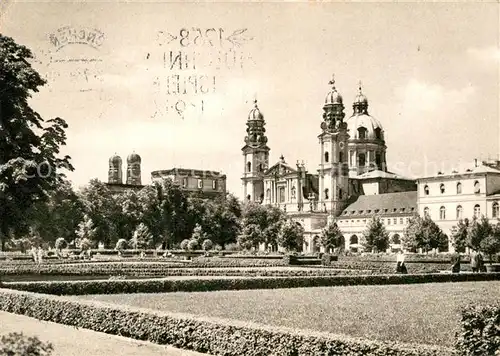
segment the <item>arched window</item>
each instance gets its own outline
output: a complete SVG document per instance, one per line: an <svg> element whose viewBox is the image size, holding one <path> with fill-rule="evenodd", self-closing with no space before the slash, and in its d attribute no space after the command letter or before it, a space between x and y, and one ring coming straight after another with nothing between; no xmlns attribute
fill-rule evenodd
<svg viewBox="0 0 500 356"><path fill-rule="evenodd" d="M381 135L381 129L379 128L377 128L374 130L376 139L380 139L382 138Z"/></svg>
<svg viewBox="0 0 500 356"><path fill-rule="evenodd" d="M263 164L261 164L263 163L259 164L258 168L259 166L259 172L262 172L263 170Z"/></svg>
<svg viewBox="0 0 500 356"><path fill-rule="evenodd" d="M330 162L329 161L329 152L325 152L324 155L325 164L326 163Z"/></svg>
<svg viewBox="0 0 500 356"><path fill-rule="evenodd" d="M344 154L341 150L339 153L339 162L342 163L343 163L344 159Z"/></svg>
<svg viewBox="0 0 500 356"><path fill-rule="evenodd" d="M329 190L327 187L324 192L325 194L325 199L329 199L329 194L328 196Z"/></svg>
<svg viewBox="0 0 500 356"><path fill-rule="evenodd" d="M463 218L463 209L461 205L458 205L456 209L456 219L459 220Z"/></svg>
<svg viewBox="0 0 500 356"><path fill-rule="evenodd" d="M444 194L445 192L445 186L442 182L442 184L440 184L440 190L441 194Z"/></svg>
<svg viewBox="0 0 500 356"><path fill-rule="evenodd" d="M352 235L350 238L350 245L358 244L358 237L356 235Z"/></svg>
<svg viewBox="0 0 500 356"><path fill-rule="evenodd" d="M480 192L480 183L477 181L475 181L474 186L474 192L475 194L479 194Z"/></svg>
<svg viewBox="0 0 500 356"><path fill-rule="evenodd" d="M339 189L339 195L338 199L343 199L343 191L340 187Z"/></svg>
<svg viewBox="0 0 500 356"><path fill-rule="evenodd" d="M423 211L424 211L424 217L430 217L429 208L427 207L425 207Z"/></svg>
<svg viewBox="0 0 500 356"><path fill-rule="evenodd" d="M424 193L425 195L429 195L429 189L428 185L425 185L424 188Z"/></svg>
<svg viewBox="0 0 500 356"><path fill-rule="evenodd" d="M481 213L480 209L480 205L476 204L474 207L474 217L479 218Z"/></svg>
<svg viewBox="0 0 500 356"><path fill-rule="evenodd" d="M251 162L248 162L247 165L247 172L251 172Z"/></svg>
<svg viewBox="0 0 500 356"><path fill-rule="evenodd" d="M462 192L462 186L460 182L458 184L457 182L456 190L457 194L461 194Z"/></svg>
<svg viewBox="0 0 500 356"><path fill-rule="evenodd" d="M366 139L367 129L364 127L359 127L358 130L358 138L361 139Z"/></svg>
<svg viewBox="0 0 500 356"><path fill-rule="evenodd" d="M401 242L400 235L398 234L394 234L392 238L392 243L395 244L400 244Z"/></svg>
<svg viewBox="0 0 500 356"><path fill-rule="evenodd" d="M294 185L291 189L292 200L293 199L297 198L296 197L296 189Z"/></svg>
<svg viewBox="0 0 500 356"><path fill-rule="evenodd" d="M381 154L380 153L376 153L375 157L375 161L377 168L377 169L381 170L382 166L381 158Z"/></svg>
<svg viewBox="0 0 500 356"><path fill-rule="evenodd" d="M444 206L441 206L440 209L440 220L445 220L446 218L446 210Z"/></svg>
<svg viewBox="0 0 500 356"><path fill-rule="evenodd" d="M492 217L495 218L499 218L499 212L500 212L499 208L499 204L496 202L494 202L492 206Z"/></svg>
<svg viewBox="0 0 500 356"><path fill-rule="evenodd" d="M363 167L365 166L366 162L366 158L365 153L360 153L358 156L358 166Z"/></svg>

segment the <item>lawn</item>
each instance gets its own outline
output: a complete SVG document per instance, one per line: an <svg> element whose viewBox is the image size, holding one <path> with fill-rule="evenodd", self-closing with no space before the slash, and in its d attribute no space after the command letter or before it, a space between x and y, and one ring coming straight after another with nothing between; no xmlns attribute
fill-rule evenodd
<svg viewBox="0 0 500 356"><path fill-rule="evenodd" d="M374 339L453 346L455 332L459 326L461 307L471 303L493 302L500 299L500 281L486 282L433 283L427 284L372 286L327 287L259 290L147 294L92 295L73 297L79 299L89 299L161 310L230 319L235 319L291 328L315 330Z"/></svg>

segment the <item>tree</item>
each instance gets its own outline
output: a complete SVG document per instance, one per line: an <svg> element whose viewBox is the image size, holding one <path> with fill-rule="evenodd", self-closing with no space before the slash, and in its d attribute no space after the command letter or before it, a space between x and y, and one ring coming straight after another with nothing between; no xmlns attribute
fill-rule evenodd
<svg viewBox="0 0 500 356"><path fill-rule="evenodd" d="M130 241L131 246L135 249L143 249L148 247L152 244L153 240L153 237L148 228L144 223L140 223L136 228Z"/></svg>
<svg viewBox="0 0 500 356"><path fill-rule="evenodd" d="M120 219L118 217L121 212L121 207L117 205L117 200L113 198L112 194L108 187L102 182L97 179L92 179L87 186L82 189L81 195L84 206L85 212L92 221L95 229L95 233L91 239L98 241L103 241L106 246L114 245L118 239L118 231L115 222Z"/></svg>
<svg viewBox="0 0 500 356"><path fill-rule="evenodd" d="M320 240L321 246L328 252L333 249L340 247L343 237L342 233L336 222L331 222L321 231Z"/></svg>
<svg viewBox="0 0 500 356"><path fill-rule="evenodd" d="M67 241L72 241L77 237L75 232L84 215L84 206L82 201L74 190L69 182L65 180L52 191L50 192L47 200L38 202L33 205L28 213L29 226L37 230L41 238L46 242L53 242L58 238L62 238Z"/></svg>
<svg viewBox="0 0 500 356"><path fill-rule="evenodd" d="M73 171L69 156L59 157L60 147L66 145L66 137L65 130L68 126L63 119L57 118L44 121L41 116L29 106L28 99L46 83L38 73L34 70L29 62L33 57L32 52L24 46L15 43L12 38L0 35L0 182L0 246L4 251L6 241L10 236L19 235L26 231L28 220L26 215L35 202L47 201L49 193L65 179L64 169Z"/></svg>
<svg viewBox="0 0 500 356"><path fill-rule="evenodd" d="M114 222L114 226L110 228L115 228L119 237L126 239L131 239L138 225L142 220L141 218L143 214L141 201L140 203L137 191L132 190L127 190L110 198L116 203L115 215L112 218Z"/></svg>
<svg viewBox="0 0 500 356"><path fill-rule="evenodd" d="M414 251L419 248L421 248L426 252L435 248L446 249L448 244L447 237L436 223L426 216L424 218L417 216L410 219L408 226L405 228L404 235L402 239L403 247L408 250Z"/></svg>
<svg viewBox="0 0 500 356"><path fill-rule="evenodd" d="M470 225L469 219L465 218L458 221L457 225L453 227L452 232L452 244L456 252L465 252L465 248L467 244L468 236L469 225Z"/></svg>
<svg viewBox="0 0 500 356"><path fill-rule="evenodd" d="M278 237L282 226L286 219L286 214L279 208L272 206L264 206L260 204L252 203L247 203L242 214L242 233L238 241L243 241L246 246L250 245L257 248L260 243L276 246L278 243Z"/></svg>
<svg viewBox="0 0 500 356"><path fill-rule="evenodd" d="M486 217L482 216L479 220L475 218L472 221L469 226L467 236L467 245L474 250L479 251L481 248L481 242L489 236L494 234L494 228Z"/></svg>
<svg viewBox="0 0 500 356"><path fill-rule="evenodd" d="M174 183L171 179L164 179L160 182L155 182L153 185L157 191L160 215L159 225L161 230L163 231L163 237L169 245L179 243L186 236L190 235L192 232L192 225L190 225L190 215L188 198L184 190L181 189L179 185Z"/></svg>
<svg viewBox="0 0 500 356"><path fill-rule="evenodd" d="M389 246L389 236L382 221L379 216L374 216L368 223L367 229L364 233L365 241L364 247L369 251L375 250L378 251L385 251Z"/></svg>
<svg viewBox="0 0 500 356"><path fill-rule="evenodd" d="M241 234L237 237L237 242L240 247L246 250L250 250L252 248L258 248L259 243L263 242L263 232L259 225L255 224L251 224L245 221L243 223L243 228Z"/></svg>
<svg viewBox="0 0 500 356"><path fill-rule="evenodd" d="M303 227L292 220L288 219L282 226L279 233L278 238L278 244L283 247L288 251L297 251L302 247L304 239L304 231Z"/></svg>
<svg viewBox="0 0 500 356"><path fill-rule="evenodd" d="M78 225L78 229L76 233L79 239L83 240L84 239L92 240L95 238L96 232L92 219L87 215L85 215L82 222Z"/></svg>
<svg viewBox="0 0 500 356"><path fill-rule="evenodd" d="M492 264L493 259L493 255L497 254L500 250L500 237L498 233L498 231L496 234L490 235L480 242L480 251L481 251L488 255L489 257L490 264Z"/></svg>

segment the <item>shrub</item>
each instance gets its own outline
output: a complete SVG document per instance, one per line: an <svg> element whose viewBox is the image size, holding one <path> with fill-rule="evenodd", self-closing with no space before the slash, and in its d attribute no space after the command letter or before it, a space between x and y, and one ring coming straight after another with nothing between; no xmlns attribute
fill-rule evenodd
<svg viewBox="0 0 500 356"><path fill-rule="evenodd" d="M461 325L461 330L457 333L456 344L458 355L463 356L497 356L500 349L500 304L488 305L483 306L469 305L462 310Z"/></svg>
<svg viewBox="0 0 500 356"><path fill-rule="evenodd" d="M202 244L202 249L206 251L211 250L213 247L213 242L209 239L205 239Z"/></svg>
<svg viewBox="0 0 500 356"><path fill-rule="evenodd" d="M112 305L90 301L78 301L65 298L5 290L0 290L0 309L6 311L81 328L138 339L214 355L240 356L247 355L262 355L285 356L295 355L314 356L319 354L328 355L349 355L356 356L367 355L378 356L387 355L410 356L452 356L452 350L436 346L399 344L395 342L387 343L344 336L293 330L270 326L265 326L235 321L212 320L116 305Z"/></svg>
<svg viewBox="0 0 500 356"><path fill-rule="evenodd" d="M180 248L187 251L188 249L188 245L190 240L186 239L184 239L180 244Z"/></svg>
<svg viewBox="0 0 500 356"><path fill-rule="evenodd" d="M128 244L127 240L123 239L119 239L116 244L115 250L120 251L122 251L126 249L128 245Z"/></svg>
<svg viewBox="0 0 500 356"><path fill-rule="evenodd" d="M194 239L192 239L188 241L188 243L187 247L189 251L194 251L199 248L198 241Z"/></svg>
<svg viewBox="0 0 500 356"><path fill-rule="evenodd" d="M61 250L67 246L67 243L65 239L61 237L59 238L57 238L55 242L55 249L60 251Z"/></svg>
<svg viewBox="0 0 500 356"><path fill-rule="evenodd" d="M20 333L8 333L10 334L4 335L0 338L0 355L13 356L46 356L51 355L53 348L52 344L42 342L36 337L28 337Z"/></svg>

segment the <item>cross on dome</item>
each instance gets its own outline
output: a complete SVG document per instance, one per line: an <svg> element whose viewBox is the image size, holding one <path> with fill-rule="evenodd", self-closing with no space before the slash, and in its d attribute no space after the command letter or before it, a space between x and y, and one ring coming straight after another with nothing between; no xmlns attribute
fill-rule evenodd
<svg viewBox="0 0 500 356"><path fill-rule="evenodd" d="M328 84L332 85L332 89L335 89L335 74L332 74L332 78L329 82Z"/></svg>

